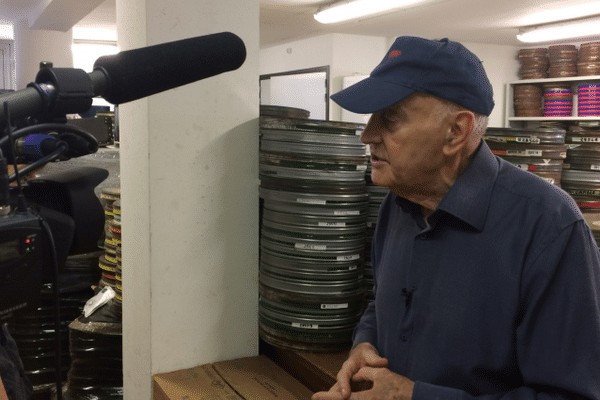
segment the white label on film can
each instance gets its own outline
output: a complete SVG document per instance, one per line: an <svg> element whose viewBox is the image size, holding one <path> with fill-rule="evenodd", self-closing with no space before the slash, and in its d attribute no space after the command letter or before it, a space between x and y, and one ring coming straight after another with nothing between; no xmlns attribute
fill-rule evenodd
<svg viewBox="0 0 600 400"><path fill-rule="evenodd" d="M540 141L538 138L534 137L516 137L515 140L518 143L539 143Z"/></svg>
<svg viewBox="0 0 600 400"><path fill-rule="evenodd" d="M345 309L349 308L349 304L348 303L344 303L342 304L321 304L321 309L325 310L328 309Z"/></svg>
<svg viewBox="0 0 600 400"><path fill-rule="evenodd" d="M523 154L523 152L521 151L510 150L506 150L506 155L511 156L519 156Z"/></svg>
<svg viewBox="0 0 600 400"><path fill-rule="evenodd" d="M600 165L590 165L590 169L593 170L597 171L600 170Z"/></svg>
<svg viewBox="0 0 600 400"><path fill-rule="evenodd" d="M346 227L346 223L344 222L318 222L318 226L321 227Z"/></svg>
<svg viewBox="0 0 600 400"><path fill-rule="evenodd" d="M296 202L306 204L326 205L326 200L314 199L310 199L298 198L297 197Z"/></svg>
<svg viewBox="0 0 600 400"><path fill-rule="evenodd" d="M353 211L355 210L346 210L348 211L340 210L334 210L334 215L339 216L347 216L360 215L360 211L359 210Z"/></svg>
<svg viewBox="0 0 600 400"><path fill-rule="evenodd" d="M325 245L310 244L300 243L296 243L295 246L296 249L309 250L316 250L320 251L327 250L327 246Z"/></svg>
<svg viewBox="0 0 600 400"><path fill-rule="evenodd" d="M294 323L296 322L292 323L292 327L306 329L318 329L319 327L318 325L306 323Z"/></svg>
<svg viewBox="0 0 600 400"><path fill-rule="evenodd" d="M527 150L524 151L520 150L506 150L506 155L509 156L524 156L528 155Z"/></svg>
<svg viewBox="0 0 600 400"><path fill-rule="evenodd" d="M360 255L358 254L356 255L349 255L337 256L337 261L350 261L360 259Z"/></svg>
<svg viewBox="0 0 600 400"><path fill-rule="evenodd" d="M533 150L529 149L525 151L526 155L528 156L541 157L542 155L542 150Z"/></svg>

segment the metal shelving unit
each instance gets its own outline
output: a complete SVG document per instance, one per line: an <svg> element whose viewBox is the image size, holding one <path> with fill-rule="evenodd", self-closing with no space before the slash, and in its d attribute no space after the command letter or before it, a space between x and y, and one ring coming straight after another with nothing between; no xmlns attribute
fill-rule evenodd
<svg viewBox="0 0 600 400"><path fill-rule="evenodd" d="M504 127L522 127L530 122L555 121L571 121L600 120L600 117L579 117L575 116L569 117L514 117L513 94L514 85L553 83L571 83L574 88L583 82L600 82L600 75L594 75L592 76L581 76L562 78L527 79L510 82L506 84L506 95ZM577 98L576 89L573 92L573 114L577 115ZM522 126L517 126L519 124Z"/></svg>

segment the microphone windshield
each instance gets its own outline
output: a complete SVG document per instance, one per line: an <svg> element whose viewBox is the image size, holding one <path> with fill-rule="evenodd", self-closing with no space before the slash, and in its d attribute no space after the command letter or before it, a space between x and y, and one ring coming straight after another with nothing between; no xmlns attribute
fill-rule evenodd
<svg viewBox="0 0 600 400"><path fill-rule="evenodd" d="M94 65L94 71L99 70L107 77L107 86L101 95L104 99L113 104L120 104L139 99L219 74L239 68L246 59L246 49L242 40L234 34L229 32L223 32L214 34L165 43L132 50L123 51L114 55L104 56L97 59Z"/></svg>

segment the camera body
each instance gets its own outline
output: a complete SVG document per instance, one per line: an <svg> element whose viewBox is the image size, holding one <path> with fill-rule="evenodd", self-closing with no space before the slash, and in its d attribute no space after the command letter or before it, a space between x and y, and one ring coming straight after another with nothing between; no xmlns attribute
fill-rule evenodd
<svg viewBox="0 0 600 400"><path fill-rule="evenodd" d="M0 218L0 293L2 293L2 300L0 300L0 322L6 321L38 304L43 276L43 248L46 242L39 218L33 212L17 213L13 211L7 215Z"/></svg>
<svg viewBox="0 0 600 400"><path fill-rule="evenodd" d="M38 179L30 180L22 190L27 206L25 211L18 211L16 189L11 190L11 212L4 216L0 216L0 295L0 323L8 321L37 307L41 294L42 284L51 280L55 263L59 270L66 262L68 256L97 251L99 241L103 233L105 220L103 208L93 189L108 177L108 171L94 167L80 167Z"/></svg>

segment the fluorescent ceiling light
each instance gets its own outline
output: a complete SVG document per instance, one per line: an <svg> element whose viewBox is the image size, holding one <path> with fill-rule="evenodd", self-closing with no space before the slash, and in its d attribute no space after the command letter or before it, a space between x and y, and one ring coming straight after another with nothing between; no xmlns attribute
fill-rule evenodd
<svg viewBox="0 0 600 400"><path fill-rule="evenodd" d="M520 41L529 43L538 42L554 41L558 40L579 38L600 35L600 17L595 17L575 20L536 26L537 27L522 28L521 33L516 36Z"/></svg>
<svg viewBox="0 0 600 400"><path fill-rule="evenodd" d="M386 11L400 8L424 1L424 0L344 0L319 8L314 16L317 21L321 23L334 23L352 19L377 14Z"/></svg>
<svg viewBox="0 0 600 400"><path fill-rule="evenodd" d="M590 2L586 2L585 4L573 5L566 7L552 9L548 9L531 14L527 14L518 19L518 26L535 26L576 19L588 17L595 15L600 14L600 1Z"/></svg>

